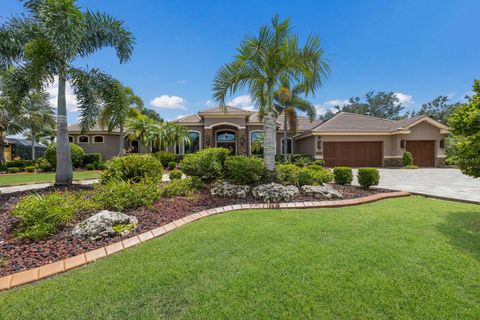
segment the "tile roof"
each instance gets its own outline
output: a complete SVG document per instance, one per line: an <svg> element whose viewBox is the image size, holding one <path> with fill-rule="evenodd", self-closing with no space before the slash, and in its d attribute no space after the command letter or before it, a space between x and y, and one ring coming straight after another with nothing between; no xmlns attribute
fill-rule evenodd
<svg viewBox="0 0 480 320"><path fill-rule="evenodd" d="M81 129L80 124L71 124L73 125L69 125L68 128L69 133L80 133L81 131ZM100 124L95 124L94 127L93 127L86 132L108 132L107 128L104 128L99 125ZM115 129L111 131L114 133L119 133L119 129Z"/></svg>
<svg viewBox="0 0 480 320"><path fill-rule="evenodd" d="M201 123L202 121L201 117L197 114L190 114L192 115L187 115L178 119L174 120L174 122L181 123Z"/></svg>
<svg viewBox="0 0 480 320"><path fill-rule="evenodd" d="M244 109L228 106L226 106L223 108L220 106L210 108L199 111L199 114L206 114L213 113L211 114L220 113L230 113L241 114L245 114L247 115L252 114L252 112Z"/></svg>

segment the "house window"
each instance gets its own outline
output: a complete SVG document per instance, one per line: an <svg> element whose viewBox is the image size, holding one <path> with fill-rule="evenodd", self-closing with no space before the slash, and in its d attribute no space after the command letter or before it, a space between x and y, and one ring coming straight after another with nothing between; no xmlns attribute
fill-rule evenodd
<svg viewBox="0 0 480 320"><path fill-rule="evenodd" d="M196 152L200 150L200 133L196 131L189 131L189 133L191 140L191 145L186 145L184 149L184 153L186 154L188 153L192 153Z"/></svg>
<svg viewBox="0 0 480 320"><path fill-rule="evenodd" d="M73 136L69 136L69 141L70 143L74 143L74 137Z"/></svg>
<svg viewBox="0 0 480 320"><path fill-rule="evenodd" d="M263 131L253 131L251 132L250 133L250 154L252 155L259 156L263 156L263 145L264 135Z"/></svg>
<svg viewBox="0 0 480 320"><path fill-rule="evenodd" d="M216 135L217 142L231 142L236 141L236 136L235 132L229 131L218 131Z"/></svg>
<svg viewBox="0 0 480 320"><path fill-rule="evenodd" d="M87 136L79 136L78 138L78 142L81 143L89 143L89 137Z"/></svg>
<svg viewBox="0 0 480 320"><path fill-rule="evenodd" d="M95 136L94 139L94 143L104 143L104 137L102 136Z"/></svg>
<svg viewBox="0 0 480 320"><path fill-rule="evenodd" d="M292 140L291 138L287 138L287 154L292 154ZM284 138L281 139L282 150L282 154L284 154L285 147Z"/></svg>

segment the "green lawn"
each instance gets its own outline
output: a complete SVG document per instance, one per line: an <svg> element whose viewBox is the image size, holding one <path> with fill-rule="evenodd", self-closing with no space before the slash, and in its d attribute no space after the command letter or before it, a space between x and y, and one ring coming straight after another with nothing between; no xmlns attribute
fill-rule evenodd
<svg viewBox="0 0 480 320"><path fill-rule="evenodd" d="M84 267L35 284L0 293L0 319L160 319L165 318L200 319L478 319L480 315L480 206L414 197L387 200L360 206L331 209L240 211L210 217L185 226L167 235Z"/></svg>
<svg viewBox="0 0 480 320"><path fill-rule="evenodd" d="M55 177L55 173L51 172L46 173L24 173L8 174L4 174L0 175L0 186L7 186L27 184L38 183L54 182ZM99 172L95 171L81 171L79 172L74 172L74 180L95 179L100 176Z"/></svg>

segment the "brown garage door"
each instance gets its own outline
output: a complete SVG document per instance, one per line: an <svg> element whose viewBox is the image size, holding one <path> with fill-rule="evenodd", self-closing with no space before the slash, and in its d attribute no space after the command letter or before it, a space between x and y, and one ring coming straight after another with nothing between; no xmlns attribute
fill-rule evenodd
<svg viewBox="0 0 480 320"><path fill-rule="evenodd" d="M406 146L406 150L412 154L414 164L420 167L434 167L434 141L408 141L407 139Z"/></svg>
<svg viewBox="0 0 480 320"><path fill-rule="evenodd" d="M324 159L328 167L342 166L361 167L382 167L382 142L372 142L324 142Z"/></svg>

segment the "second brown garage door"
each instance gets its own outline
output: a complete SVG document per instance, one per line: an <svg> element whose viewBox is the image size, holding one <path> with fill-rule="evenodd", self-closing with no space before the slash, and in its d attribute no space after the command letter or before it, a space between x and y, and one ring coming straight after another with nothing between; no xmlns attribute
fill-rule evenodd
<svg viewBox="0 0 480 320"><path fill-rule="evenodd" d="M324 159L328 167L342 166L359 167L382 167L382 141L376 142L366 141L364 142L324 142Z"/></svg>
<svg viewBox="0 0 480 320"><path fill-rule="evenodd" d="M434 141L408 141L407 139L406 146L406 150L412 154L414 164L420 167L434 167Z"/></svg>

